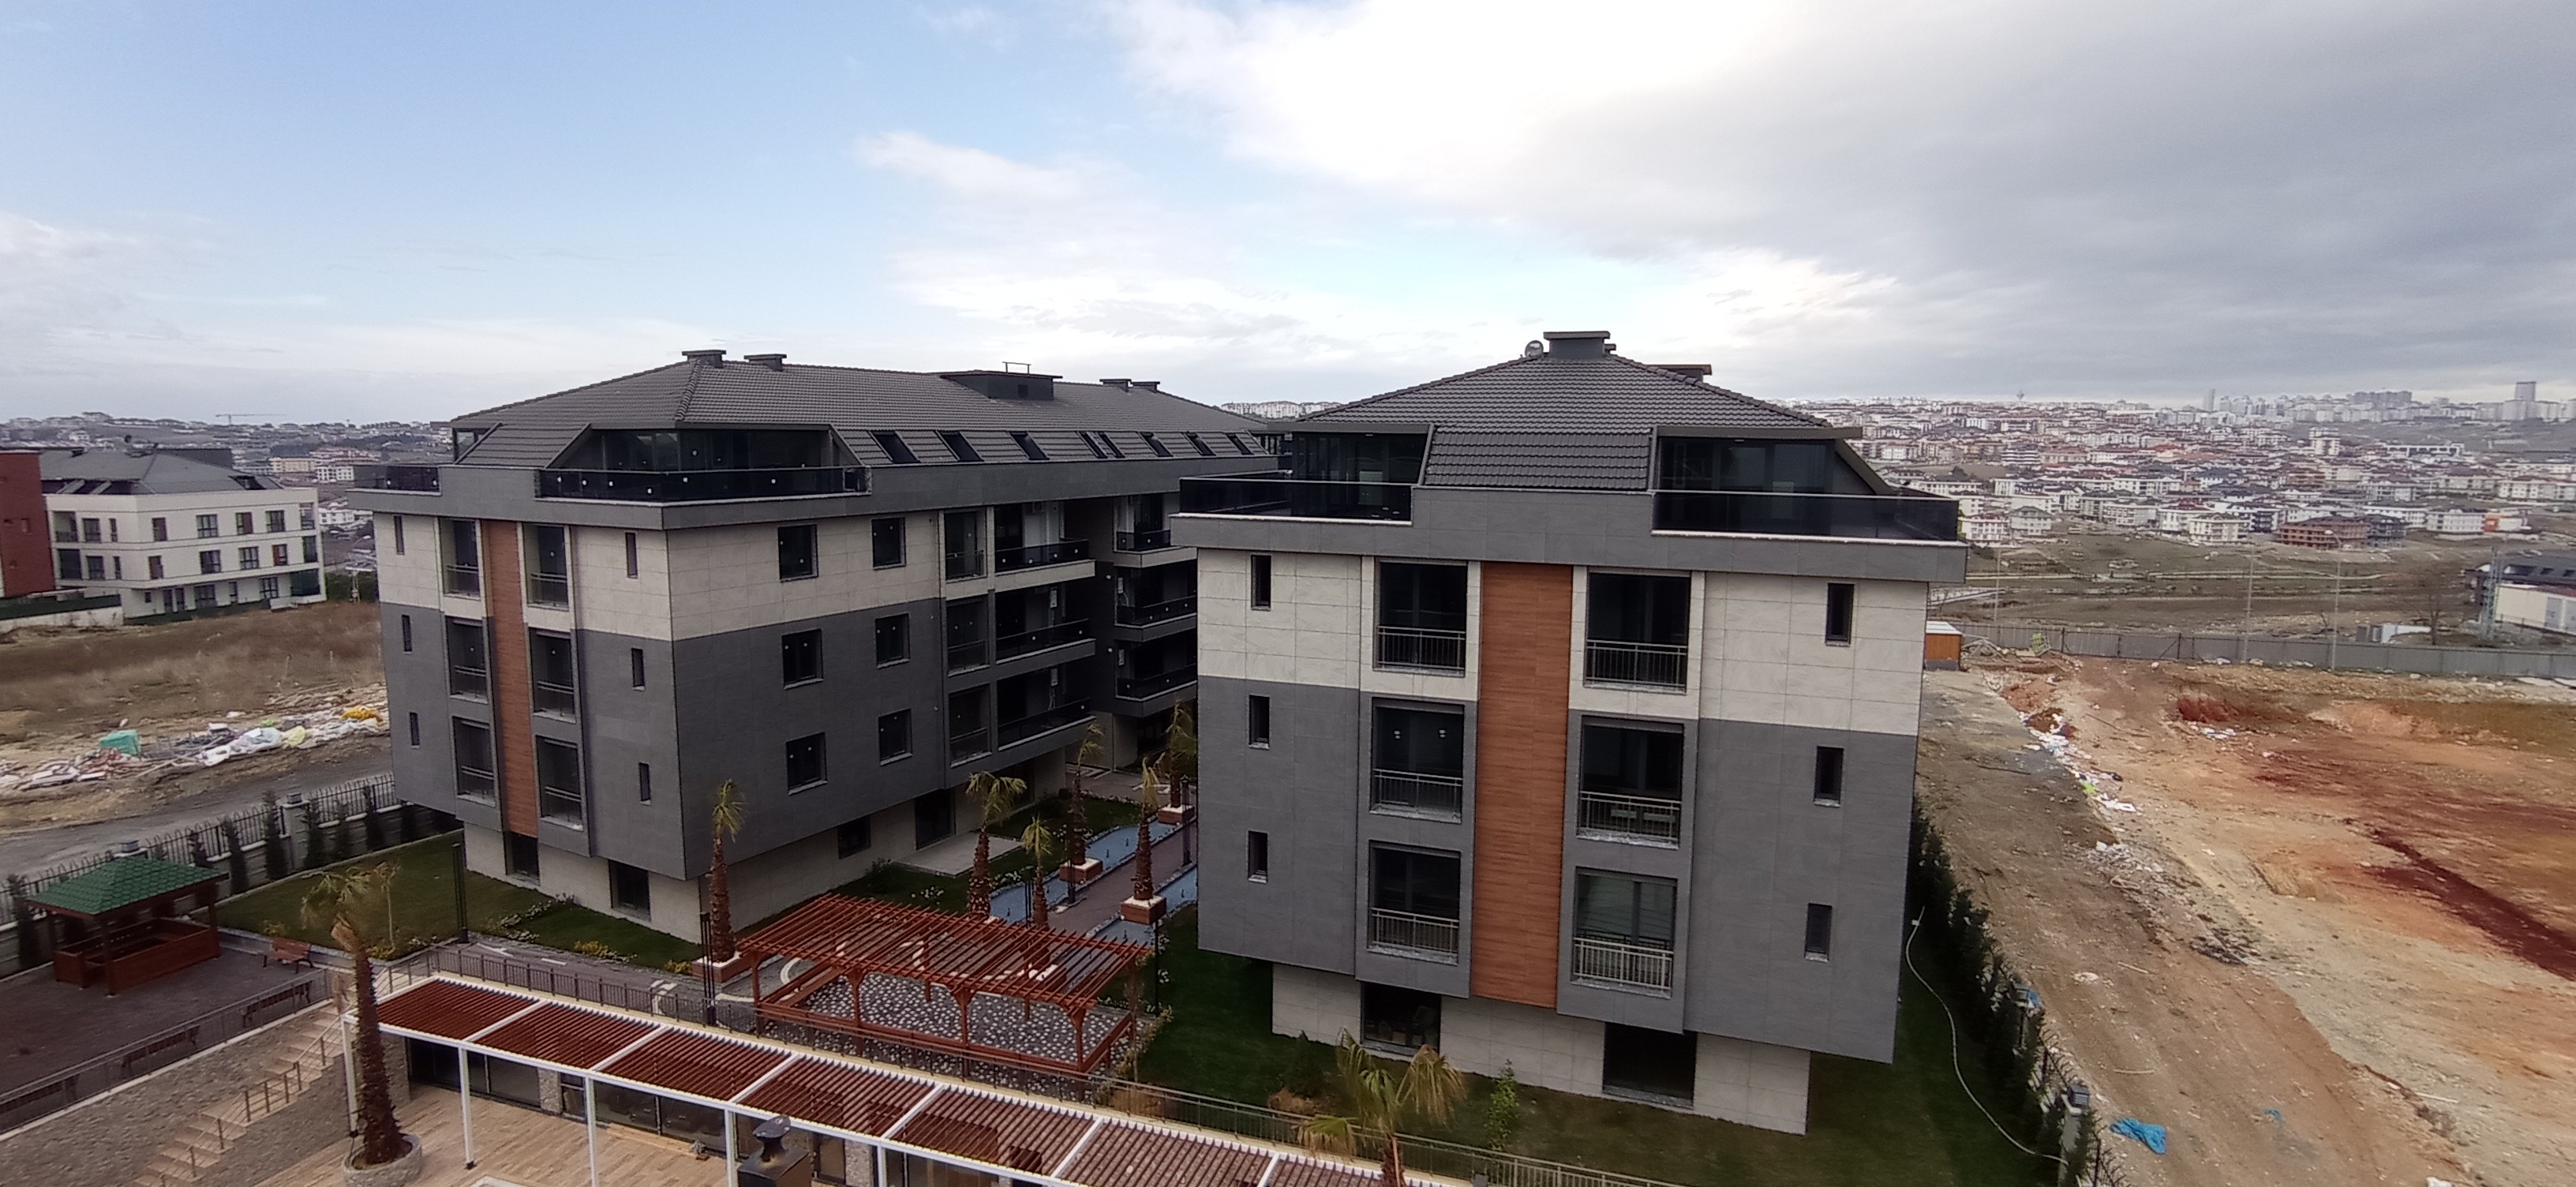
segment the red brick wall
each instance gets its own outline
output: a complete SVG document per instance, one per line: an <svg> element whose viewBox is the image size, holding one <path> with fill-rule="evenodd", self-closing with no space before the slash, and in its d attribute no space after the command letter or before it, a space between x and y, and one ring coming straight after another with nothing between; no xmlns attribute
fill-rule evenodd
<svg viewBox="0 0 2576 1187"><path fill-rule="evenodd" d="M1487 562L1482 567L1474 839L1471 992L1476 996L1554 1008L1556 995L1568 746L1572 573L1568 567Z"/></svg>

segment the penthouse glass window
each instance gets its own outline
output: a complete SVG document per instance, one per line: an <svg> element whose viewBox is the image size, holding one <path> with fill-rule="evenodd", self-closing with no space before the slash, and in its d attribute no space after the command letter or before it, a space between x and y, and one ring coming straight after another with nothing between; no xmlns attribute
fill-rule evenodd
<svg viewBox="0 0 2576 1187"><path fill-rule="evenodd" d="M1840 456L1831 440L1749 440L1702 437L1661 437L1657 443L1657 486L1666 490L1713 490L1788 493L1868 494L1872 489Z"/></svg>
<svg viewBox="0 0 2576 1187"><path fill-rule="evenodd" d="M540 737L535 744L539 814L545 819L578 827L584 823L583 793L580 753L576 745Z"/></svg>
<svg viewBox="0 0 2576 1187"><path fill-rule="evenodd" d="M1378 667L1461 673L1464 669L1467 617L1466 570L1465 566L1380 562L1379 567L1376 661Z"/></svg>
<svg viewBox="0 0 2576 1187"><path fill-rule="evenodd" d="M1371 805L1373 811L1454 819L1461 813L1464 782L1464 718L1462 712L1379 704L1375 710Z"/></svg>
<svg viewBox="0 0 2576 1187"><path fill-rule="evenodd" d="M1689 578L1678 576L1592 572L1588 582L1585 661L1585 678L1588 683L1632 685L1671 689L1687 687Z"/></svg>
<svg viewBox="0 0 2576 1187"><path fill-rule="evenodd" d="M1459 950L1460 860L1456 854L1372 844L1370 851L1370 894L1369 945L1372 950L1453 963Z"/></svg>
<svg viewBox="0 0 2576 1187"><path fill-rule="evenodd" d="M835 445L827 431L802 429L686 429L682 430L595 430L568 454L566 468L655 472L809 468L834 464Z"/></svg>
<svg viewBox="0 0 2576 1187"><path fill-rule="evenodd" d="M529 653L533 709L538 712L570 717L577 713L576 670L573 641L568 635L532 630L529 634Z"/></svg>
<svg viewBox="0 0 2576 1187"><path fill-rule="evenodd" d="M1680 835L1684 774L1684 736L1680 730L1588 722L1582 727L1582 770L1578 800L1578 831L1607 839L1675 844Z"/></svg>
<svg viewBox="0 0 2576 1187"><path fill-rule="evenodd" d="M1299 432L1291 437L1289 458L1291 471L1302 480L1405 484L1418 483L1424 450L1424 436L1417 434L1387 434Z"/></svg>
<svg viewBox="0 0 2576 1187"><path fill-rule="evenodd" d="M526 593L529 604L549 606L569 605L570 580L567 529L558 525L526 525L525 530Z"/></svg>
<svg viewBox="0 0 2576 1187"><path fill-rule="evenodd" d="M446 620L446 649L451 695L485 698L490 694L485 626L479 621L450 618Z"/></svg>
<svg viewBox="0 0 2576 1187"><path fill-rule="evenodd" d="M818 572L818 530L816 524L785 525L777 529L778 575L781 581L815 578Z"/></svg>
<svg viewBox="0 0 2576 1187"><path fill-rule="evenodd" d="M456 790L459 797L489 802L496 796L496 763L491 731L483 724L462 719L452 719L452 741Z"/></svg>

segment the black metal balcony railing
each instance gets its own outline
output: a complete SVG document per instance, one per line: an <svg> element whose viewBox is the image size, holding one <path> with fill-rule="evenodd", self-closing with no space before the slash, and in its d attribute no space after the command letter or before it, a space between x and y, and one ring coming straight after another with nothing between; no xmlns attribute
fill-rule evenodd
<svg viewBox="0 0 2576 1187"><path fill-rule="evenodd" d="M1448 630L1381 626L1377 628L1376 667L1413 669L1462 674L1464 667L1466 633L1462 630Z"/></svg>
<svg viewBox="0 0 2576 1187"><path fill-rule="evenodd" d="M1348 482L1290 479L1283 475L1194 478L1181 479L1180 508L1185 513L1198 513L1409 522L1411 518L1413 486L1406 484L1375 482Z"/></svg>
<svg viewBox="0 0 2576 1187"><path fill-rule="evenodd" d="M1132 552L1150 551L1170 547L1172 542L1170 529L1166 528L1147 531L1121 531L1116 534L1116 546L1119 551Z"/></svg>
<svg viewBox="0 0 2576 1187"><path fill-rule="evenodd" d="M1687 646L1610 640L1586 640L1584 679L1589 683L1637 685L1674 689L1687 688Z"/></svg>
<svg viewBox="0 0 2576 1187"><path fill-rule="evenodd" d="M1008 746L1087 719L1090 715L1086 702L1076 700L1002 723L998 728L1000 744Z"/></svg>
<svg viewBox="0 0 2576 1187"><path fill-rule="evenodd" d="M979 727L952 733L949 740L949 750L952 761L960 761L991 752L991 733L987 729Z"/></svg>
<svg viewBox="0 0 2576 1187"><path fill-rule="evenodd" d="M458 666L450 666L449 671L450 694L484 699L488 697L489 681L487 669Z"/></svg>
<svg viewBox="0 0 2576 1187"><path fill-rule="evenodd" d="M1654 494L1653 525L1656 530L1936 541L1958 540L1958 504L1950 499L1925 495L1859 495L1723 491L1659 491Z"/></svg>
<svg viewBox="0 0 2576 1187"><path fill-rule="evenodd" d="M440 470L434 465L367 464L354 467L354 486L361 489L421 493L438 493L440 489Z"/></svg>
<svg viewBox="0 0 2576 1187"><path fill-rule="evenodd" d="M490 801L496 798L497 781L494 771L461 765L456 768L457 792L460 797L475 800Z"/></svg>
<svg viewBox="0 0 2576 1187"><path fill-rule="evenodd" d="M1197 670L1193 665L1154 675L1120 679L1117 684L1118 694L1122 699L1145 700L1196 683Z"/></svg>
<svg viewBox="0 0 2576 1187"><path fill-rule="evenodd" d="M532 680L532 707L535 711L570 716L577 715L577 696L573 686L540 680Z"/></svg>
<svg viewBox="0 0 2576 1187"><path fill-rule="evenodd" d="M994 570L998 573L1085 560L1090 557L1088 540L1067 540L1012 549L997 549L994 555Z"/></svg>
<svg viewBox="0 0 2576 1187"><path fill-rule="evenodd" d="M1458 819L1462 812L1464 780L1462 776L1380 769L1371 772L1371 810Z"/></svg>
<svg viewBox="0 0 2576 1187"><path fill-rule="evenodd" d="M444 593L464 596L481 596L481 573L479 567L449 564L444 567Z"/></svg>
<svg viewBox="0 0 2576 1187"><path fill-rule="evenodd" d="M1137 627L1150 626L1195 614L1195 594L1144 605L1120 605L1115 608L1115 621L1119 626Z"/></svg>
<svg viewBox="0 0 2576 1187"><path fill-rule="evenodd" d="M767 469L678 471L546 470L537 472L537 497L648 502L678 502L733 499L750 499L868 493L867 470L858 466Z"/></svg>
<svg viewBox="0 0 2576 1187"><path fill-rule="evenodd" d="M1007 659L1086 639L1091 637L1088 620L1071 620L1028 631L1002 636L995 641L996 659Z"/></svg>

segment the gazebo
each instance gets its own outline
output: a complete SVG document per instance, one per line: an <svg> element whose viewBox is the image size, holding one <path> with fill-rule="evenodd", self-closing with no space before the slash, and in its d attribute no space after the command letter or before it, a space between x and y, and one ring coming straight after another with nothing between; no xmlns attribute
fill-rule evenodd
<svg viewBox="0 0 2576 1187"><path fill-rule="evenodd" d="M1151 953L1144 946L829 894L813 900L740 940L740 948L760 962L780 957L775 986L758 993L754 1009L761 1022L782 1022L1049 1073L1089 1076L1106 1064L1135 1032L1136 970ZM1124 983L1128 1007L1103 998Z"/></svg>
<svg viewBox="0 0 2576 1187"><path fill-rule="evenodd" d="M115 859L86 873L49 885L32 896L32 904L44 911L54 948L54 979L84 987L104 982L109 995L219 956L219 935L211 919L220 874L198 867L140 856Z"/></svg>

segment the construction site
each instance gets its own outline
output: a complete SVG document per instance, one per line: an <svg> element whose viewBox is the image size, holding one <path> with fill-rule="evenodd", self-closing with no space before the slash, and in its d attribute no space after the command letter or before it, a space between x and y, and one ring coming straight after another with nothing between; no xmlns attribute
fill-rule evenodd
<svg viewBox="0 0 2576 1187"><path fill-rule="evenodd" d="M2113 1135L2128 1182L2139 1184L2566 1184L2576 1163L2576 771L2576 690L2548 680L2460 680L2258 666L2106 659L1985 649L1960 671L1927 673L1918 798L1961 883L1990 914L1988 933L2040 1000L2058 1056L2089 1089L2096 1115L2163 1126L2164 1153Z"/></svg>

